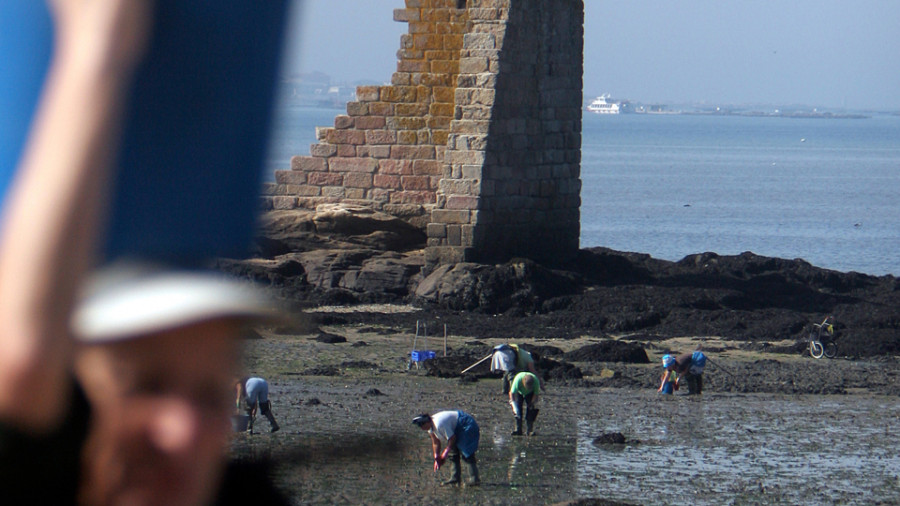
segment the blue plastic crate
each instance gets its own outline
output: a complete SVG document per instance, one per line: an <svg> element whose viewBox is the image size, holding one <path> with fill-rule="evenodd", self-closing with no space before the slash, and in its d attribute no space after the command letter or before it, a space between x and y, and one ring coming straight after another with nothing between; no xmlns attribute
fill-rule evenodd
<svg viewBox="0 0 900 506"><path fill-rule="evenodd" d="M419 362L435 358L436 355L434 351L425 351L415 350L411 352L411 358L413 362Z"/></svg>

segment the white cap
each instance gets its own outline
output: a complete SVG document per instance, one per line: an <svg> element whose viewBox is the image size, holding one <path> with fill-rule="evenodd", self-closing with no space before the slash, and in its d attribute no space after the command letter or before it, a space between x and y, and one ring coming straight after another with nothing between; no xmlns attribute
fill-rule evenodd
<svg viewBox="0 0 900 506"><path fill-rule="evenodd" d="M83 296L74 310L72 327L75 338L88 344L126 340L191 324L224 317L255 319L276 318L278 314L273 302L252 284L209 271L181 270L140 263L122 263L101 269L90 278Z"/></svg>

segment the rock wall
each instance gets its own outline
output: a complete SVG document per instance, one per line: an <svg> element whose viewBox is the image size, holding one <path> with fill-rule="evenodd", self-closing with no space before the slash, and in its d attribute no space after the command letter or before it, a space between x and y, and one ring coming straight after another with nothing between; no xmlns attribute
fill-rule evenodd
<svg viewBox="0 0 900 506"><path fill-rule="evenodd" d="M310 147L310 155L293 157L290 170L276 171L276 182L265 187L264 202L268 209L312 208L320 204L341 202L368 206L396 215L427 231L426 261L430 266L464 261L499 262L518 256L546 262L564 261L576 255L579 244L580 168L583 38L583 0L406 0L404 8L393 11L395 20L409 23L409 33L402 37L397 67L388 86L359 86L356 101L347 104L347 115L336 116L333 127L316 129L318 142Z"/></svg>

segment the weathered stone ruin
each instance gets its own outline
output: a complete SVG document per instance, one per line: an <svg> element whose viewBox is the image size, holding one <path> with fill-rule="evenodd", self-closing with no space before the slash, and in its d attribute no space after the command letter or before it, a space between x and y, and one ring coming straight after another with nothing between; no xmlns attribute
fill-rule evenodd
<svg viewBox="0 0 900 506"><path fill-rule="evenodd" d="M311 146L309 155L293 157L290 170L277 171L275 183L266 186L264 200L269 209L313 208L326 202L362 205L397 216L427 231L426 263L431 266L468 261L501 262L517 256L552 263L568 260L578 252L580 227L580 165L583 50L583 0L405 0L405 8L394 10L394 20L409 23L409 33L402 37L397 66L390 85L358 87L356 101L347 104L347 114L337 116L332 127L317 129L317 143Z"/></svg>

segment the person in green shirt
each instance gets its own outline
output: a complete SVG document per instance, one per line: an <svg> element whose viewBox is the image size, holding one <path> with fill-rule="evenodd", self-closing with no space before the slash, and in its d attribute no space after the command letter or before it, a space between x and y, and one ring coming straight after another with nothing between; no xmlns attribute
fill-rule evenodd
<svg viewBox="0 0 900 506"><path fill-rule="evenodd" d="M517 373L527 370L536 375L535 359L532 353L518 345L514 344L502 344L494 348L491 369L492 372L502 372L502 394L508 394L510 385Z"/></svg>
<svg viewBox="0 0 900 506"><path fill-rule="evenodd" d="M522 429L523 415L523 407L525 412L526 432L529 435L534 435L533 426L539 411L537 407L540 393L540 382L538 378L534 373L528 372L521 372L516 374L511 383L509 393L509 402L512 408L515 419L515 430L511 435L518 436L523 435Z"/></svg>

